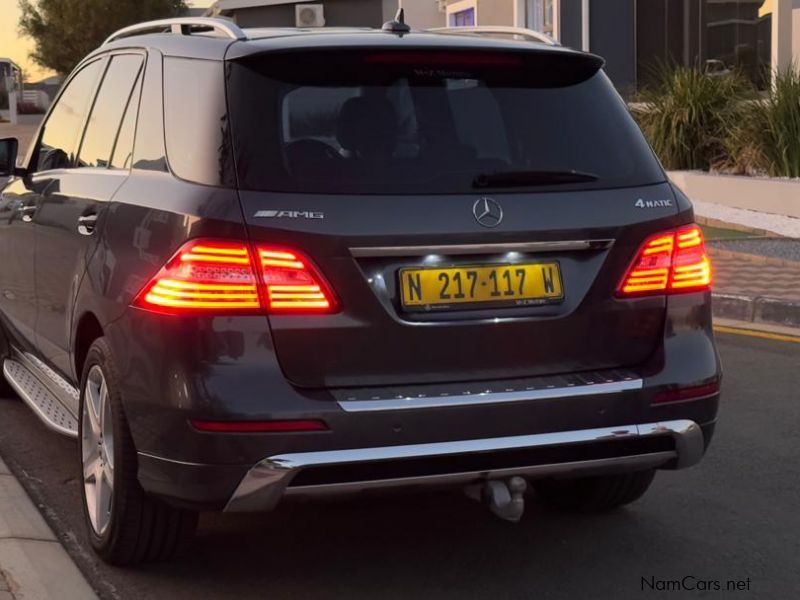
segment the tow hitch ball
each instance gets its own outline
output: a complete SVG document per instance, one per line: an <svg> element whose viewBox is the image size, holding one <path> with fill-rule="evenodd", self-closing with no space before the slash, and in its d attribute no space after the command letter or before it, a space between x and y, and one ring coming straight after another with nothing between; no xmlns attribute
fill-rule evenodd
<svg viewBox="0 0 800 600"><path fill-rule="evenodd" d="M465 491L469 497L481 501L499 518L513 522L519 522L524 512L524 493L527 487L527 482L521 477L515 476L505 480L490 480L481 485L468 486Z"/></svg>

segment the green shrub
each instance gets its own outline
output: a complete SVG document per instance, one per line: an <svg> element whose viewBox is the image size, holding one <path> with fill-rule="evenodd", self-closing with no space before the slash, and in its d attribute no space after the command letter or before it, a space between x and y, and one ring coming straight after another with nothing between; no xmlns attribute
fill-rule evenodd
<svg viewBox="0 0 800 600"><path fill-rule="evenodd" d="M793 66L776 75L772 91L769 97L757 104L756 113L751 129L754 139L754 146L760 149L763 154L770 175L788 177L800 177L800 70Z"/></svg>
<svg viewBox="0 0 800 600"><path fill-rule="evenodd" d="M640 94L643 108L634 113L651 145L667 169L698 169L707 170L726 157L725 141L732 123L738 119L742 99L753 93L751 85L739 74L710 75L693 68L678 66L662 66L656 71L655 84Z"/></svg>

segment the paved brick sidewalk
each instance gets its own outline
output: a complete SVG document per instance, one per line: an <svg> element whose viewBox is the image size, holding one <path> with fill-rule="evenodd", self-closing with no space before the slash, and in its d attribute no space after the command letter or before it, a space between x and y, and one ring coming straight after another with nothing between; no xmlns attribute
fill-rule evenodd
<svg viewBox="0 0 800 600"><path fill-rule="evenodd" d="M768 298L800 302L800 262L793 261L773 260L742 254L714 250L713 248L708 250L712 260L715 273L714 291L723 294Z"/></svg>
<svg viewBox="0 0 800 600"><path fill-rule="evenodd" d="M714 267L713 312L715 319L730 319L755 325L778 326L800 329L800 262L721 250L709 246L709 252Z"/></svg>
<svg viewBox="0 0 800 600"><path fill-rule="evenodd" d="M14 600L15 596L11 593L9 585L1 568L0 571L0 600Z"/></svg>

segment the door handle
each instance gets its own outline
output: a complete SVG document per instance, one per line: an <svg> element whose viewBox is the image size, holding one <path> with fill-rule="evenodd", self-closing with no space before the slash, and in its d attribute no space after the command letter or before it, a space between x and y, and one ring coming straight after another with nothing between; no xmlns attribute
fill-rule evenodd
<svg viewBox="0 0 800 600"><path fill-rule="evenodd" d="M89 214L78 218L78 232L82 235L89 236L93 234L95 229L96 223L98 217L97 214Z"/></svg>
<svg viewBox="0 0 800 600"><path fill-rule="evenodd" d="M38 207L34 204L29 205L23 205L19 207L18 211L21 215L21 220L27 223L32 222L34 216Z"/></svg>

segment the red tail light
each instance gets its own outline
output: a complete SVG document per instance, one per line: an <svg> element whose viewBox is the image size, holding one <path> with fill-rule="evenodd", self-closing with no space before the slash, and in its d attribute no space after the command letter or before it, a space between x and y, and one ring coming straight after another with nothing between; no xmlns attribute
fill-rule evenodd
<svg viewBox="0 0 800 600"><path fill-rule="evenodd" d="M305 256L295 251L267 246L257 246L254 252L244 243L215 240L193 240L186 243L141 291L134 302L134 306L167 313L204 312L218 313L266 311L288 313L311 313L332 312L336 307L334 296L322 276Z"/></svg>
<svg viewBox="0 0 800 600"><path fill-rule="evenodd" d="M306 258L297 252L275 247L259 246L257 250L261 271L267 309L271 312L330 312L335 309L335 302L332 293L321 275Z"/></svg>
<svg viewBox="0 0 800 600"><path fill-rule="evenodd" d="M719 380L703 385L665 390L658 393L653 401L653 404L661 404L691 400L706 397L718 393L720 388Z"/></svg>
<svg viewBox="0 0 800 600"><path fill-rule="evenodd" d="M205 432L230 433L252 433L285 432L325 431L329 429L324 421L314 419L304 419L300 420L266 421L212 421L190 420L192 426L199 431Z"/></svg>
<svg viewBox="0 0 800 600"><path fill-rule="evenodd" d="M671 231L660 233L650 237L642 245L618 289L618 296L635 296L709 290L712 283L712 272L710 260L706 253L702 231L697 225L690 225Z"/></svg>
<svg viewBox="0 0 800 600"><path fill-rule="evenodd" d="M185 244L140 293L134 303L138 306L163 312L257 310L260 306L256 277L252 268L249 248L244 244L218 241L196 240Z"/></svg>
<svg viewBox="0 0 800 600"><path fill-rule="evenodd" d="M453 66L485 66L483 65L518 67L524 63L521 58L512 54L485 52L442 52L412 51L410 52L385 52L370 54L365 57L365 62L369 64L407 65L431 67L436 66L440 67Z"/></svg>

